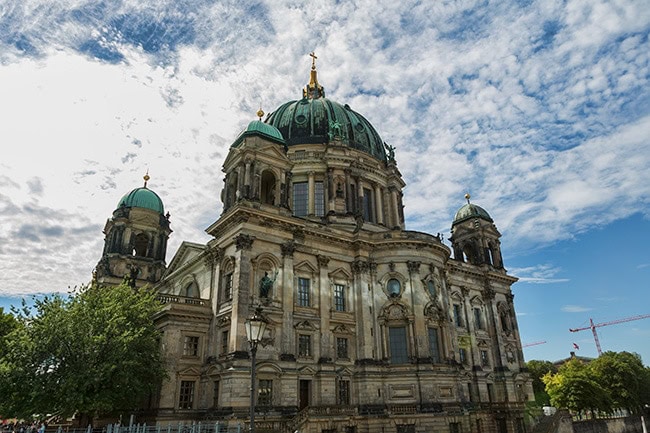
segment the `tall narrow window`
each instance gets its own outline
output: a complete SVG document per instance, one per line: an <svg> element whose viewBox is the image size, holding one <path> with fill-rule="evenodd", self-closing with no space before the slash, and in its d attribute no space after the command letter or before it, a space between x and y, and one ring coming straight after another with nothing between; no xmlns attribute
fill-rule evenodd
<svg viewBox="0 0 650 433"><path fill-rule="evenodd" d="M436 291L435 282L431 280L428 280L427 283L427 288L429 293L432 298L435 298L436 296Z"/></svg>
<svg viewBox="0 0 650 433"><path fill-rule="evenodd" d="M345 304L345 285L335 284L334 289L334 306L336 311L346 311Z"/></svg>
<svg viewBox="0 0 650 433"><path fill-rule="evenodd" d="M183 354L184 356L197 357L199 353L199 336L184 336Z"/></svg>
<svg viewBox="0 0 650 433"><path fill-rule="evenodd" d="M489 360L488 351L486 350L482 350L480 351L481 361L481 365L484 367L489 367L490 363Z"/></svg>
<svg viewBox="0 0 650 433"><path fill-rule="evenodd" d="M214 381L213 384L213 408L217 408L218 407L219 399L219 381Z"/></svg>
<svg viewBox="0 0 650 433"><path fill-rule="evenodd" d="M440 363L440 355L439 346L438 329L434 328L428 328L429 339L430 353L431 358L433 363Z"/></svg>
<svg viewBox="0 0 650 433"><path fill-rule="evenodd" d="M221 354L224 355L228 353L229 337L229 331L226 330L221 332Z"/></svg>
<svg viewBox="0 0 650 433"><path fill-rule="evenodd" d="M304 307L310 307L310 280L306 278L298 278L298 305Z"/></svg>
<svg viewBox="0 0 650 433"><path fill-rule="evenodd" d="M298 355L302 357L310 357L311 355L311 336L309 335L299 335L298 338Z"/></svg>
<svg viewBox="0 0 650 433"><path fill-rule="evenodd" d="M407 342L406 327L389 327L389 339L390 349L391 363L396 364L403 364L408 363L408 351Z"/></svg>
<svg viewBox="0 0 650 433"><path fill-rule="evenodd" d="M363 217L365 221L371 222L375 222L374 215L373 202L372 191L367 188L363 188Z"/></svg>
<svg viewBox="0 0 650 433"><path fill-rule="evenodd" d="M293 184L293 214L300 217L308 215L308 197L309 193L308 188L308 182L297 182Z"/></svg>
<svg viewBox="0 0 650 433"><path fill-rule="evenodd" d="M181 381L180 385L179 400L179 409L192 409L194 396L195 382L193 381Z"/></svg>
<svg viewBox="0 0 650 433"><path fill-rule="evenodd" d="M466 365L468 360L467 359L467 354L466 349L462 348L460 348L459 351L459 360L461 364Z"/></svg>
<svg viewBox="0 0 650 433"><path fill-rule="evenodd" d="M453 304L454 323L457 327L461 327L463 326L462 313L461 306L458 304Z"/></svg>
<svg viewBox="0 0 650 433"><path fill-rule="evenodd" d="M451 422L449 425L449 432L452 433L462 433L461 426L462 425L458 422Z"/></svg>
<svg viewBox="0 0 650 433"><path fill-rule="evenodd" d="M233 274L234 273L230 272L225 274L223 282L223 293L224 301L230 301L232 300L233 278Z"/></svg>
<svg viewBox="0 0 650 433"><path fill-rule="evenodd" d="M314 182L314 211L316 216L325 216L325 206L324 185L322 181L320 182Z"/></svg>
<svg viewBox="0 0 650 433"><path fill-rule="evenodd" d="M272 384L273 386L272 380L260 379L258 383L258 399L257 404L260 406L268 406L272 405Z"/></svg>
<svg viewBox="0 0 650 433"><path fill-rule="evenodd" d="M338 387L337 404L342 405L350 405L350 381L346 380L338 380Z"/></svg>
<svg viewBox="0 0 650 433"><path fill-rule="evenodd" d="M473 310L474 314L474 318L476 329L483 330L484 328L482 318L481 309L479 308L474 308Z"/></svg>
<svg viewBox="0 0 650 433"><path fill-rule="evenodd" d="M336 340L336 348L337 358L342 359L347 359L349 358L348 349L348 340L347 338L343 338L337 337Z"/></svg>

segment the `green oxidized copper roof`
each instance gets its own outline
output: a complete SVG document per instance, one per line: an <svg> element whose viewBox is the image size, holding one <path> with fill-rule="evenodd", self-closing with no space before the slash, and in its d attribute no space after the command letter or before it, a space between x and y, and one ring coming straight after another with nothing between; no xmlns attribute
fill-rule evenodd
<svg viewBox="0 0 650 433"><path fill-rule="evenodd" d="M159 196L145 186L145 187L136 188L122 197L118 203L118 208L123 206L128 207L134 207L150 209L156 211L161 214L164 214L164 208L163 203Z"/></svg>
<svg viewBox="0 0 650 433"><path fill-rule="evenodd" d="M265 122L278 129L288 146L300 144L325 144L335 141L340 141L351 147L365 152L382 161L388 161L383 141L373 126L361 115L353 110L347 105L342 105L326 98L324 88L318 82L315 61L317 57L311 52L312 62L309 84L303 89L303 99L286 102L268 116Z"/></svg>
<svg viewBox="0 0 650 433"><path fill-rule="evenodd" d="M347 104L343 105L323 97L309 98L305 98L288 102L282 105L267 117L266 122L279 130L288 146L299 144L325 144L338 139L352 147L368 153L379 160L386 161L386 153L383 141L372 125L361 115L350 108Z"/></svg>
<svg viewBox="0 0 650 433"><path fill-rule="evenodd" d="M487 211L480 207L474 204L470 203L470 195L466 194L465 198L467 199L468 203L461 207L456 213L453 221L452 226L463 221L470 219L477 218L481 218L490 222L493 222L493 220L490 216Z"/></svg>
<svg viewBox="0 0 650 433"><path fill-rule="evenodd" d="M265 123L260 120L256 120L250 122L246 129L239 135L231 147L236 147L242 142L245 137L254 135L261 136L265 138L279 143L284 144L285 142L279 130L273 126Z"/></svg>

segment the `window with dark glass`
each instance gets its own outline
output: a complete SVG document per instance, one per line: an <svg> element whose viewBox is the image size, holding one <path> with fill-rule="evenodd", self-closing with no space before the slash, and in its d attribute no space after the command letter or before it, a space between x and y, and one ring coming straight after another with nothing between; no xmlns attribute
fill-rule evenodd
<svg viewBox="0 0 650 433"><path fill-rule="evenodd" d="M389 327L389 335L390 355L391 363L396 364L401 364L408 363L408 349L407 342L406 327Z"/></svg>
<svg viewBox="0 0 650 433"><path fill-rule="evenodd" d="M350 405L350 380L338 380L338 399L337 404L342 405Z"/></svg>
<svg viewBox="0 0 650 433"><path fill-rule="evenodd" d="M272 405L272 380L260 379L258 383L258 400L257 404L260 406L268 406Z"/></svg>
<svg viewBox="0 0 650 433"><path fill-rule="evenodd" d="M225 273L223 284L223 291L224 301L228 301L232 300L233 278L233 274L234 273L230 272L226 274Z"/></svg>
<svg viewBox="0 0 650 433"><path fill-rule="evenodd" d="M334 289L334 306L336 311L346 311L345 304L345 285L335 284Z"/></svg>
<svg viewBox="0 0 650 433"><path fill-rule="evenodd" d="M308 188L308 182L297 182L293 184L293 214L300 217L308 215L308 197L309 193Z"/></svg>
<svg viewBox="0 0 650 433"><path fill-rule="evenodd" d="M221 332L221 355L226 354L228 353L229 335L229 331L226 330Z"/></svg>
<svg viewBox="0 0 650 433"><path fill-rule="evenodd" d="M430 355L433 363L440 363L440 354L439 347L438 328L428 328L429 343L430 349Z"/></svg>
<svg viewBox="0 0 650 433"><path fill-rule="evenodd" d="M450 433L462 433L461 426L462 425L458 422L451 422L449 425L449 429Z"/></svg>
<svg viewBox="0 0 650 433"><path fill-rule="evenodd" d="M219 381L214 381L213 384L213 406L214 408L218 407L219 399Z"/></svg>
<svg viewBox="0 0 650 433"><path fill-rule="evenodd" d="M482 350L480 351L481 361L481 365L485 367L489 366L490 365L489 361L488 352L487 350Z"/></svg>
<svg viewBox="0 0 650 433"><path fill-rule="evenodd" d="M192 409L194 396L195 382L193 381L181 381L180 385L179 400L179 409Z"/></svg>
<svg viewBox="0 0 650 433"><path fill-rule="evenodd" d="M370 222L374 222L374 216L373 203L372 190L365 188L363 188L363 216L364 220Z"/></svg>
<svg viewBox="0 0 650 433"><path fill-rule="evenodd" d="M481 309L479 308L474 308L473 310L474 314L474 318L476 329L483 330L484 328L482 318Z"/></svg>
<svg viewBox="0 0 650 433"><path fill-rule="evenodd" d="M427 288L430 295L430 296L435 298L436 296L436 289L434 281L430 280L428 281L427 282Z"/></svg>
<svg viewBox="0 0 650 433"><path fill-rule="evenodd" d="M397 425L396 428L396 433L414 433L416 432L415 428L415 424L405 424L401 425Z"/></svg>
<svg viewBox="0 0 650 433"><path fill-rule="evenodd" d="M398 296L401 292L401 284L398 279L392 278L390 279L389 279L386 286L389 296Z"/></svg>
<svg viewBox="0 0 650 433"><path fill-rule="evenodd" d="M310 280L306 278L298 278L298 306L309 307L310 305Z"/></svg>
<svg viewBox="0 0 650 433"><path fill-rule="evenodd" d="M336 340L336 348L337 358L343 359L347 359L349 358L348 351L348 339L346 338L337 337Z"/></svg>
<svg viewBox="0 0 650 433"><path fill-rule="evenodd" d="M461 306L458 304L453 304L453 308L454 322L457 327L461 327L463 326L462 313Z"/></svg>
<svg viewBox="0 0 650 433"><path fill-rule="evenodd" d="M464 348L460 348L459 351L459 359L461 364L465 365L467 362L467 354L465 349Z"/></svg>
<svg viewBox="0 0 650 433"><path fill-rule="evenodd" d="M184 336L183 353L184 356L190 356L194 357L198 356L199 352L199 336Z"/></svg>
<svg viewBox="0 0 650 433"><path fill-rule="evenodd" d="M311 336L309 335L299 335L298 338L298 355L304 357L306 357L311 356Z"/></svg>
<svg viewBox="0 0 650 433"><path fill-rule="evenodd" d="M325 203L324 186L324 182L314 182L314 211L316 216L325 216Z"/></svg>

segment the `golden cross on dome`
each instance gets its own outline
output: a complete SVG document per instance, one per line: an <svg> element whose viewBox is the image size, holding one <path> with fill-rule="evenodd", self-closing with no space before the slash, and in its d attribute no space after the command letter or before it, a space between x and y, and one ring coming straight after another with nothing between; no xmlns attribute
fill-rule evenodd
<svg viewBox="0 0 650 433"><path fill-rule="evenodd" d="M315 61L318 57L314 54L316 53L312 51L309 55L311 58L312 56L312 70L316 70Z"/></svg>
<svg viewBox="0 0 650 433"><path fill-rule="evenodd" d="M143 176L144 182L144 188L147 188L147 182L149 181L150 177L148 173L148 168L146 172L147 173Z"/></svg>

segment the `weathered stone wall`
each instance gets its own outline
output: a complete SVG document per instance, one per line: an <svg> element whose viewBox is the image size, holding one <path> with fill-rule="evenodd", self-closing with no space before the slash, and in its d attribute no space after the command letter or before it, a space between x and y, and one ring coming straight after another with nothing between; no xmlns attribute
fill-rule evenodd
<svg viewBox="0 0 650 433"><path fill-rule="evenodd" d="M640 416L632 416L632 417L609 419L603 419L579 421L573 423L573 429L574 433L643 433L643 430Z"/></svg>

